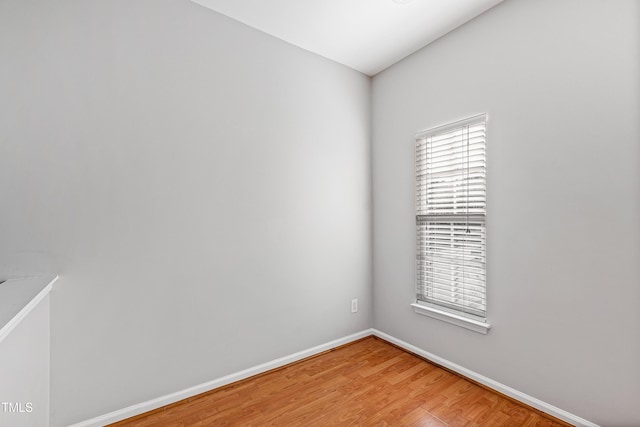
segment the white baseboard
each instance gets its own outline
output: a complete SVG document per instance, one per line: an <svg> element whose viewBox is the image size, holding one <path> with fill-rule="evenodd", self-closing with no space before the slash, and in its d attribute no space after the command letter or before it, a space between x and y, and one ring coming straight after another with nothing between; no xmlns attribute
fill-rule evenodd
<svg viewBox="0 0 640 427"><path fill-rule="evenodd" d="M475 381L501 393L525 404L578 427L599 427L598 425L519 391L461 366L410 344L378 330L373 329L373 335L378 337L444 367L449 369Z"/></svg>
<svg viewBox="0 0 640 427"><path fill-rule="evenodd" d="M99 427L129 418L234 382L280 367L365 337L372 335L376 336L460 374L525 404L578 427L599 427L598 425L505 385L403 341L376 329L369 329L311 348L207 382L173 393L134 405L75 424L68 427Z"/></svg>
<svg viewBox="0 0 640 427"><path fill-rule="evenodd" d="M91 419L74 424L68 427L99 427L135 416L202 393L277 368L320 353L362 338L373 335L373 329L367 329L360 332L286 356L219 378L176 392L99 416Z"/></svg>
<svg viewBox="0 0 640 427"><path fill-rule="evenodd" d="M24 305L21 310L17 313L3 325L0 328L0 343L15 329L18 324L24 320L27 316L50 292L54 283L58 280L58 276L52 276L39 277L36 276L32 277L26 277L11 279L7 282L18 282L19 284L23 284L27 281L32 282L27 287L29 289L34 282L36 285L45 284L40 292ZM9 308L12 304L10 299L9 304Z"/></svg>

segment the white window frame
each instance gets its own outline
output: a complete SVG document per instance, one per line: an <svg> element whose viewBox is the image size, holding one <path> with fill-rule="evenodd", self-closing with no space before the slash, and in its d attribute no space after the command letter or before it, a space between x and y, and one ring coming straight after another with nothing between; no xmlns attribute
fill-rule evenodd
<svg viewBox="0 0 640 427"><path fill-rule="evenodd" d="M435 282L429 285L429 279L425 279L420 269L428 265L437 270L437 264L429 264L424 260L428 255L428 249L422 249L420 233L430 235L428 231L430 225L425 222L435 221L444 223L451 222L450 226L452 230L460 226L462 214L458 213L450 214L451 218L446 220L437 219L438 215L423 215L434 211L426 203L428 190L422 190L428 178L421 178L424 174L428 157L421 148L425 146L429 138L456 132L467 129L467 153L462 155L467 163L461 170L461 174L466 173L469 180L469 140L468 131L469 127L482 123L486 132L487 114L480 114L458 121L417 133L415 138L416 148L415 170L416 184L416 265L415 269L416 275L415 287L416 293L416 300L411 305L416 313L434 318L484 334L488 333L491 326L487 321L486 312L486 196L482 202L481 206L470 215L468 206L473 206L467 193L467 198L463 200L466 211L466 232L470 233L468 227L472 222L478 225L478 232L485 249L482 255L484 262L482 269L483 277L484 294L481 298L484 303L484 309L476 312L465 299L463 307L448 304L444 300L436 298L432 299L425 295L425 289L434 288ZM486 135L481 141L483 152L482 167L486 167ZM470 273L468 275L463 262L462 267L462 280L469 281ZM465 245L458 242L456 246L464 246L463 253L473 244ZM486 194L486 175L482 180L484 194ZM460 265L454 265L455 270L459 271ZM437 237L437 232L431 236ZM475 218L470 221L470 216ZM466 236L463 240L469 240ZM461 161L457 158L455 162Z"/></svg>

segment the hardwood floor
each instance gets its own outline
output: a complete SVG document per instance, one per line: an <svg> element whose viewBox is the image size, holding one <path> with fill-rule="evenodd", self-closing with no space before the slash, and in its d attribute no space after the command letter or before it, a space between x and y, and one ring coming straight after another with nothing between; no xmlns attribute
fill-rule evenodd
<svg viewBox="0 0 640 427"><path fill-rule="evenodd" d="M141 427L158 426L178 427L187 426L422 426L436 427L445 426L477 426L552 427L569 425L484 388L376 338L370 337L285 367L199 395L112 425Z"/></svg>

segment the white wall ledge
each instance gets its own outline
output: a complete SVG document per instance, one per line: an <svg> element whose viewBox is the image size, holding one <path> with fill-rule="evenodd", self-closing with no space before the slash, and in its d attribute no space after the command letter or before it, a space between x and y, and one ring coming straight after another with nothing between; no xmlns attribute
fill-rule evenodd
<svg viewBox="0 0 640 427"><path fill-rule="evenodd" d="M0 284L0 342L2 342L21 321L37 306L40 301L46 297L52 288L53 283L58 279L58 276L41 276L37 277L32 277L9 279Z"/></svg>

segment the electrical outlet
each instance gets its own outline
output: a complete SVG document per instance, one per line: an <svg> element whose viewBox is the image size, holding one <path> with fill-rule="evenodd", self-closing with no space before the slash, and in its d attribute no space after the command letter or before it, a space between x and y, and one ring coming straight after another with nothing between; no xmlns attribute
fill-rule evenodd
<svg viewBox="0 0 640 427"><path fill-rule="evenodd" d="M351 311L352 313L356 313L358 310L358 299L353 299L351 302Z"/></svg>

